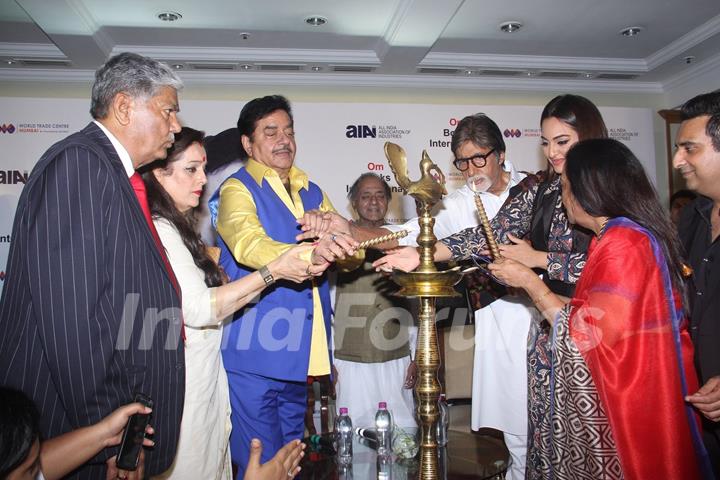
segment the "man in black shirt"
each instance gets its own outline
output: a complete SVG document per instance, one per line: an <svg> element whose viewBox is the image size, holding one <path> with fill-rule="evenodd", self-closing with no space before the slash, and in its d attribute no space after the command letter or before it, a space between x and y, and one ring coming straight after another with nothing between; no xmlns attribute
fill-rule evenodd
<svg viewBox="0 0 720 480"><path fill-rule="evenodd" d="M689 284L690 310L690 330L695 349L695 363L702 387L687 398L703 416L703 438L716 474L720 478L720 242L718 238L720 231L720 91L697 96L682 106L683 121L677 134L673 166L681 172L689 188L699 194L698 198L684 210L679 226L680 236L693 272Z"/></svg>

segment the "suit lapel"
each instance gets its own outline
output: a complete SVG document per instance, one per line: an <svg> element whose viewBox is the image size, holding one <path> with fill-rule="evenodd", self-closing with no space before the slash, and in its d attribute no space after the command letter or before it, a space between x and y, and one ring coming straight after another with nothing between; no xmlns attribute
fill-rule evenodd
<svg viewBox="0 0 720 480"><path fill-rule="evenodd" d="M148 245L148 249L152 251L153 256L170 282L172 283L172 280L159 251L157 245L148 225L144 214L140 206L136 195L132 187L122 162L110 140L100 128L96 124L92 122L81 131L98 146L108 161L114 174L117 178L119 184L123 195L126 197L127 203L131 213L144 228L141 227L142 234Z"/></svg>

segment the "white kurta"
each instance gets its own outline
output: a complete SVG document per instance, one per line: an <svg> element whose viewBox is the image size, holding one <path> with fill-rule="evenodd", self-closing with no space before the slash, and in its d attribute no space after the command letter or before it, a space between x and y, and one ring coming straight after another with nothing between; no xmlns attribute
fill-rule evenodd
<svg viewBox="0 0 720 480"><path fill-rule="evenodd" d="M355 362L334 358L333 363L338 373L336 388L336 408L347 407L354 427L373 427L379 401L385 401L396 425L404 428L417 428L413 390L403 388L407 370L413 356L417 337L417 328L411 325L408 329L408 339L411 355L397 359L384 362L370 363ZM337 288L337 278L335 273L331 271L329 279L332 311L335 311ZM331 340L331 351L335 351L335 328L334 325Z"/></svg>
<svg viewBox="0 0 720 480"><path fill-rule="evenodd" d="M485 426L518 436L527 436L527 358L528 332L533 315L540 315L528 298L524 297L507 295L495 301L488 306L475 312L476 330L472 390L471 428L476 430Z"/></svg>
<svg viewBox="0 0 720 480"><path fill-rule="evenodd" d="M338 408L347 407L354 426L364 428L373 427L379 401L385 401L395 424L403 428L416 428L413 394L413 390L402 388L409 363L411 358L407 356L399 359L375 363L362 363L335 359L334 363L338 373L338 378L336 386L336 403Z"/></svg>
<svg viewBox="0 0 720 480"><path fill-rule="evenodd" d="M231 428L228 383L220 352L222 333L221 321L216 320L213 309L212 290L206 286L203 272L195 265L191 253L185 246L177 230L166 219L154 219L155 225L182 292L182 307L186 338L185 349L186 383L184 409L176 458L170 469L156 478L186 479L190 480L205 479L229 479L233 476L230 465L229 440Z"/></svg>
<svg viewBox="0 0 720 480"><path fill-rule="evenodd" d="M527 431L527 372L526 368L527 338L531 318L535 309L528 309L531 303L519 297L506 296L475 312L476 327L472 395L472 412L471 427L475 430L484 427L492 427L507 433L525 436ZM467 228L474 227L479 224L473 192L465 185L443 199L436 209L435 235L440 239ZM506 190L499 195L483 192L481 198L488 217L492 220L508 197L509 190L526 176L516 171L510 162L506 160L505 169L512 175ZM399 241L405 245L414 245L419 229L418 221L414 219L403 225L386 227L394 231L406 229L412 233Z"/></svg>

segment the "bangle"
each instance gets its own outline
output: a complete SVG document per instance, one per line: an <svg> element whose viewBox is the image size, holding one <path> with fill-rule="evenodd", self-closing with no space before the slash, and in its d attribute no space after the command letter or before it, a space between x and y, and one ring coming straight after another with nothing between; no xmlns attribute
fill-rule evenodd
<svg viewBox="0 0 720 480"><path fill-rule="evenodd" d="M265 283L266 287L274 283L275 281L274 277L273 277L266 265L266 266L262 266L258 271L263 279Z"/></svg>
<svg viewBox="0 0 720 480"><path fill-rule="evenodd" d="M541 301L547 296L552 293L553 293L549 288L545 293L540 296L533 299L533 302L537 305L539 306Z"/></svg>

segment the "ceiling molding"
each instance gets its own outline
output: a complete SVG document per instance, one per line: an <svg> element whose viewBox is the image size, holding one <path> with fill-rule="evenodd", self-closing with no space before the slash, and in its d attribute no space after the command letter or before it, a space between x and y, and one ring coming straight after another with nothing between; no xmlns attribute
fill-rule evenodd
<svg viewBox="0 0 720 480"><path fill-rule="evenodd" d="M0 56L5 57L38 58L48 58L67 59L66 55L59 49L55 45L51 44L21 43L16 43L0 42Z"/></svg>
<svg viewBox="0 0 720 480"><path fill-rule="evenodd" d="M398 5L384 32L383 36L378 41L375 50L377 57L381 59L385 57L393 44L394 40L398 34L406 18L409 15L410 9L415 0L400 0Z"/></svg>
<svg viewBox="0 0 720 480"><path fill-rule="evenodd" d="M650 71L667 62L688 50L720 32L720 15L710 18L710 20L679 38L661 49L650 55L645 60Z"/></svg>
<svg viewBox="0 0 720 480"><path fill-rule="evenodd" d="M76 67L82 69L96 67L105 62L112 48L111 44L106 36L100 34L96 35L100 28L82 0L56 0L50 4L45 0L16 0L17 4L27 13L29 17L53 44L57 46L72 63Z"/></svg>
<svg viewBox="0 0 720 480"><path fill-rule="evenodd" d="M574 57L522 55L471 54L439 53L429 53L420 64L420 66L484 67L498 68L539 70L554 69L580 71L584 70L616 72L646 73L648 69L645 59Z"/></svg>
<svg viewBox="0 0 720 480"><path fill-rule="evenodd" d="M224 47L180 47L125 45L116 45L112 50L112 55L124 52L132 52L158 59L182 61L233 62L237 63L248 62L260 62L267 63L271 62L296 63L300 62L315 63L345 63L377 66L382 63L375 52L370 50L327 50L293 49L242 48Z"/></svg>
<svg viewBox="0 0 720 480"><path fill-rule="evenodd" d="M396 8L391 24L381 39L376 44L375 50L381 53L380 57L383 63L382 73L403 75L411 73L432 49L433 45L437 43L443 32L452 21L459 7L463 4L464 0L444 0L440 3L436 0L401 0Z"/></svg>
<svg viewBox="0 0 720 480"><path fill-rule="evenodd" d="M712 70L720 68L720 53L698 64L697 64L678 74L668 79L662 83L664 91L668 91L677 88Z"/></svg>
<svg viewBox="0 0 720 480"><path fill-rule="evenodd" d="M100 49L105 52L108 58L113 50L114 46L114 42L112 38L102 29L98 30L92 35L93 39Z"/></svg>
<svg viewBox="0 0 720 480"><path fill-rule="evenodd" d="M65 0L68 6L77 14L84 26L87 32L91 34L98 31L100 28L96 21L90 13L84 3L80 0Z"/></svg>
<svg viewBox="0 0 720 480"><path fill-rule="evenodd" d="M230 72L182 71L178 74L186 85L263 85L286 86L351 87L414 88L476 90L535 91L568 91L606 93L663 93L662 85L657 82L581 80L567 80L528 78L491 78L406 75L336 74L301 72L294 73L248 72ZM0 68L0 81L22 81L89 84L94 80L94 71L86 70Z"/></svg>
<svg viewBox="0 0 720 480"><path fill-rule="evenodd" d="M87 8L85 4L82 0L66 0L69 7L72 8L85 24L88 31L91 35L94 42L106 56L109 56L113 49L115 44L113 40L100 26Z"/></svg>
<svg viewBox="0 0 720 480"><path fill-rule="evenodd" d="M0 68L0 81L46 82L51 83L80 84L84 84L93 83L96 73L92 70L70 69L58 69L54 68L50 69L31 68Z"/></svg>
<svg viewBox="0 0 720 480"><path fill-rule="evenodd" d="M240 75L229 73L220 74L225 78L219 79L214 73L204 72L181 72L180 75L187 84L244 84L261 85L265 84L293 86L293 85L347 87L420 88L478 90L562 91L650 93L662 93L662 84L655 82L574 80L559 81L554 79L521 79L466 77L427 77L416 75L329 74L306 73L266 74L258 72L247 72Z"/></svg>

